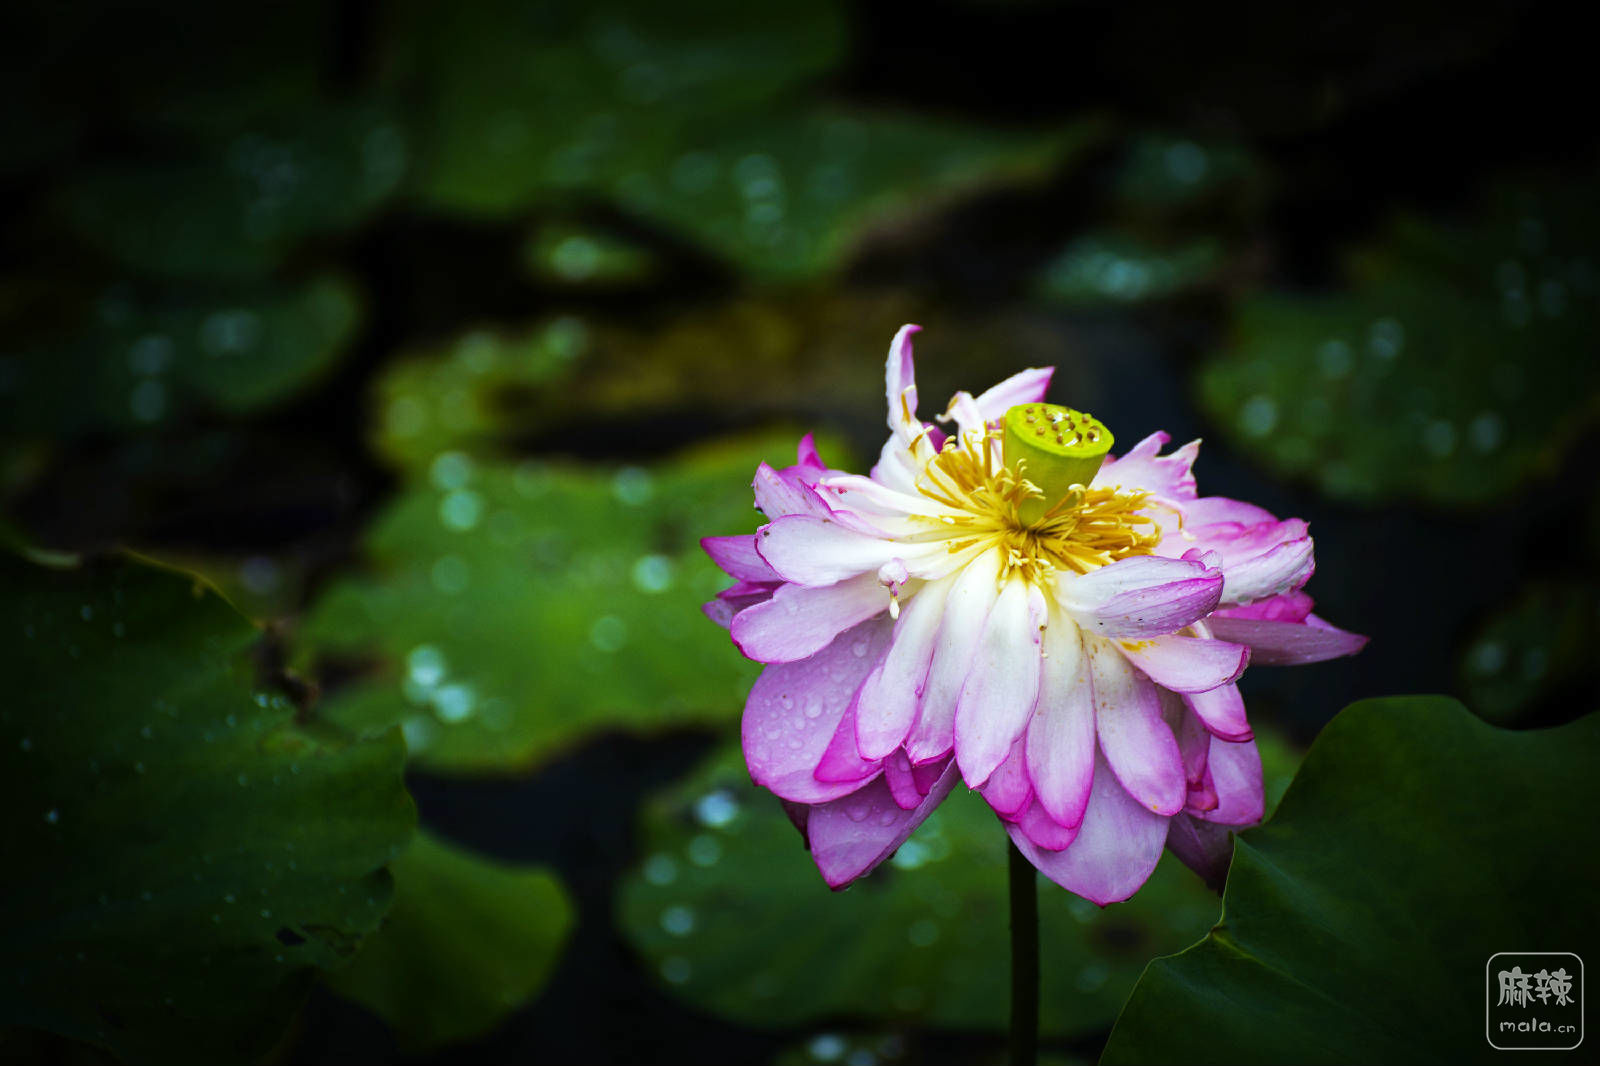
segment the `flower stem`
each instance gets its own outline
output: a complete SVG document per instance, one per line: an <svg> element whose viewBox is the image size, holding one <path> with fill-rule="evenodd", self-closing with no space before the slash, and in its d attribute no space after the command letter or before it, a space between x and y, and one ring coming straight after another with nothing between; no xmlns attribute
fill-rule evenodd
<svg viewBox="0 0 1600 1066"><path fill-rule="evenodd" d="M1009 844L1009 897L1011 944L1011 1012L1010 1057L1011 1066L1035 1066L1037 1055L1039 996L1039 962L1037 878L1035 868L1013 844Z"/></svg>

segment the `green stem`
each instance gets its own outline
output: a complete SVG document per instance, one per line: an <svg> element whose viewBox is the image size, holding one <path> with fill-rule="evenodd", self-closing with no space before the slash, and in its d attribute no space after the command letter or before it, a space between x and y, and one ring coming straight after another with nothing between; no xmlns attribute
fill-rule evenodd
<svg viewBox="0 0 1600 1066"><path fill-rule="evenodd" d="M1037 878L1035 868L1012 843L1009 847L1009 893L1011 948L1011 1013L1010 1058L1011 1066L1035 1066L1037 1055L1039 1000L1039 956Z"/></svg>

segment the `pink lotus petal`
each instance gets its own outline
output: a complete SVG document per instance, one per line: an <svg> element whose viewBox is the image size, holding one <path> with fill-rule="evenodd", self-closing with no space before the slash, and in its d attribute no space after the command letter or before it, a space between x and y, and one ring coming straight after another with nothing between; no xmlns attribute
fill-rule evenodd
<svg viewBox="0 0 1600 1066"><path fill-rule="evenodd" d="M855 745L856 723L856 703L859 698L859 691L841 717L831 740L813 772L815 778L824 784L862 782L883 770L883 760L868 760L861 757Z"/></svg>
<svg viewBox="0 0 1600 1066"><path fill-rule="evenodd" d="M1356 654L1366 645L1368 638L1323 624L1319 625L1233 617L1215 616L1207 623L1218 638L1235 642L1251 648L1251 661L1259 665L1297 665ZM1307 623L1317 616L1308 615Z"/></svg>
<svg viewBox="0 0 1600 1066"><path fill-rule="evenodd" d="M1216 606L1222 593L1224 579L1221 571L1208 568L1200 562L1156 556L1134 556L1083 575L1065 574L1057 581L1057 598L1076 621L1091 633L1114 638L1146 638L1173 633L1208 615Z"/></svg>
<svg viewBox="0 0 1600 1066"><path fill-rule="evenodd" d="M1166 845L1181 861L1199 875L1208 886L1218 893L1222 891L1231 861L1233 846L1231 832L1227 827L1181 814L1170 820Z"/></svg>
<svg viewBox="0 0 1600 1066"><path fill-rule="evenodd" d="M1115 646L1140 670L1161 686L1182 693L1204 692L1236 681L1242 674L1249 659L1249 648L1215 639L1169 635L1133 641L1118 641Z"/></svg>
<svg viewBox="0 0 1600 1066"><path fill-rule="evenodd" d="M997 553L991 551L967 567L953 583L949 593L918 717L911 731L906 747L913 764L940 758L954 747L954 729L957 701L976 653L987 618L996 599L1000 562Z"/></svg>
<svg viewBox="0 0 1600 1066"><path fill-rule="evenodd" d="M829 585L861 573L874 573L891 559L907 556L913 547L885 537L865 534L832 519L792 514L774 521L758 530L755 543L760 554L785 580L811 587Z"/></svg>
<svg viewBox="0 0 1600 1066"><path fill-rule="evenodd" d="M1032 796L1032 788L1027 775L1022 739L1012 745L1008 755L991 775L980 790L984 798L996 812L1004 817L1016 816L1030 801Z"/></svg>
<svg viewBox="0 0 1600 1066"><path fill-rule="evenodd" d="M700 544L718 567L737 580L752 582L776 582L782 579L756 550L754 534L730 536L701 538Z"/></svg>
<svg viewBox="0 0 1600 1066"><path fill-rule="evenodd" d="M807 832L812 855L825 881L833 888L841 888L870 871L894 853L945 798L960 776L952 760L946 762L938 779L923 801L912 810L901 810L881 776L850 795L813 807L808 817Z"/></svg>
<svg viewBox="0 0 1600 1066"><path fill-rule="evenodd" d="M953 582L946 581L926 585L915 594L903 609L895 626L893 640L881 669L869 677L862 691L857 720L857 745L866 758L881 758L902 746L915 721L923 687L926 683L947 595Z"/></svg>
<svg viewBox="0 0 1600 1066"><path fill-rule="evenodd" d="M910 810L919 805L928 790L919 786L916 773L903 751L897 751L883 761L884 778L896 803L903 809ZM930 788L937 775L927 781Z"/></svg>
<svg viewBox="0 0 1600 1066"><path fill-rule="evenodd" d="M1314 606L1312 598L1301 590L1295 590L1247 604L1232 605L1220 608L1215 614L1219 617L1225 617L1296 623L1305 621Z"/></svg>
<svg viewBox="0 0 1600 1066"><path fill-rule="evenodd" d="M754 781L783 798L804 803L825 802L858 789L859 783L823 783L813 775L860 683L886 648L890 631L886 619L870 621L839 635L829 646L805 660L768 666L752 688L743 716L741 732L746 761Z"/></svg>
<svg viewBox="0 0 1600 1066"><path fill-rule="evenodd" d="M1007 819L1037 847L1049 851L1060 851L1070 846L1077 837L1079 826L1064 826L1052 819L1035 797L1014 819Z"/></svg>
<svg viewBox="0 0 1600 1066"><path fill-rule="evenodd" d="M1191 468L1198 455L1199 441L1190 442L1167 456L1158 456L1159 449L1171 440L1165 432L1156 432L1143 439L1121 458L1107 459L1092 482L1094 486L1147 490L1159 498L1176 501L1196 499L1196 484Z"/></svg>
<svg viewBox="0 0 1600 1066"><path fill-rule="evenodd" d="M955 711L954 742L958 763L969 787L977 788L983 785L1007 757L1025 729L1038 697L1041 671L1040 645L1046 605L1038 588L1018 578L1008 582L995 601L981 635Z"/></svg>
<svg viewBox="0 0 1600 1066"><path fill-rule="evenodd" d="M1080 823L1089 798L1096 746L1094 699L1088 661L1075 628L1057 621L1047 628L1044 639L1044 658L1040 696L1026 734L1025 749L1028 771L1039 803L1055 822L1072 828Z"/></svg>
<svg viewBox="0 0 1600 1066"><path fill-rule="evenodd" d="M1054 372L1054 367L1026 369L991 387L976 398L975 406L981 420L985 422L1000 421L1011 406L1040 402L1045 395Z"/></svg>
<svg viewBox="0 0 1600 1066"><path fill-rule="evenodd" d="M1007 827L1013 841L1034 866L1059 885L1102 906L1128 898L1147 880L1158 861L1167 835L1168 818L1151 812L1130 797L1102 758L1097 760L1089 805L1075 839L1064 851L1043 850L1015 825Z"/></svg>
<svg viewBox="0 0 1600 1066"><path fill-rule="evenodd" d="M1236 685L1227 684L1205 692L1184 694L1183 698L1186 705L1199 719L1211 733L1227 741L1243 741L1252 739L1253 733L1246 719L1244 703Z"/></svg>
<svg viewBox="0 0 1600 1066"><path fill-rule="evenodd" d="M1183 809L1186 787L1181 756L1175 739L1162 714L1161 702L1154 683L1133 667L1105 641L1090 637L1084 643L1093 687L1097 733L1103 755L1120 783L1138 803L1157 814L1169 816Z"/></svg>
<svg viewBox="0 0 1600 1066"><path fill-rule="evenodd" d="M815 588L784 584L770 598L738 613L731 623L732 640L748 658L760 662L781 663L801 661L826 647L839 633L887 610L890 600L889 591L877 582L875 575L866 574L828 586Z"/></svg>
<svg viewBox="0 0 1600 1066"><path fill-rule="evenodd" d="M1207 770L1218 798L1218 806L1213 810L1196 813L1195 817L1218 824L1235 825L1252 825L1260 821L1264 812L1264 798L1261 761L1256 744L1252 741L1233 743L1213 736L1207 763Z"/></svg>
<svg viewBox="0 0 1600 1066"><path fill-rule="evenodd" d="M781 473L765 463L758 466L756 475L752 483L756 505L772 521L790 515L807 515L825 519L831 512L817 493L793 473Z"/></svg>

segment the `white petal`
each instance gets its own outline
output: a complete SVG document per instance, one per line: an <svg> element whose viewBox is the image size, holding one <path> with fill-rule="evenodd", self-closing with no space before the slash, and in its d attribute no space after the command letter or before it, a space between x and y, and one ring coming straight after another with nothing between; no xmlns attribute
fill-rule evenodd
<svg viewBox="0 0 1600 1066"><path fill-rule="evenodd" d="M1006 583L990 612L955 710L955 750L961 771L970 788L980 788L1005 759L1029 721L1039 694L1041 627L1045 621L1044 600L1036 587L1017 576Z"/></svg>
<svg viewBox="0 0 1600 1066"><path fill-rule="evenodd" d="M1027 732L1026 763L1037 798L1051 819L1070 828L1080 823L1089 797L1095 756L1096 740L1093 688L1079 630L1068 618L1057 616L1045 632L1043 673L1039 700Z"/></svg>
<svg viewBox="0 0 1600 1066"><path fill-rule="evenodd" d="M979 639L998 593L1000 558L998 551L990 550L979 556L955 578L947 600L918 719L906 745L913 762L920 763L939 757L952 748L956 704L977 649Z"/></svg>
<svg viewBox="0 0 1600 1066"><path fill-rule="evenodd" d="M935 642L953 579L923 585L902 609L894 630L893 640L881 669L869 676L860 695L857 715L857 745L863 756L870 759L884 758L901 746L915 721L923 688L926 683Z"/></svg>
<svg viewBox="0 0 1600 1066"><path fill-rule="evenodd" d="M1175 737L1163 717L1160 699L1154 684L1121 656L1108 640L1091 638L1084 640L1094 688L1097 732L1106 760L1127 792L1141 805L1157 814L1170 816L1183 808L1187 790L1181 756Z"/></svg>

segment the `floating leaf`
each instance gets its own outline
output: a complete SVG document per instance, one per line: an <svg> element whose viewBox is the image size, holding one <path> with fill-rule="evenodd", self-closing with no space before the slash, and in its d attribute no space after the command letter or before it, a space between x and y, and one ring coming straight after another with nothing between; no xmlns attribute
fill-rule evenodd
<svg viewBox="0 0 1600 1066"><path fill-rule="evenodd" d="M1600 589L1591 581L1581 579L1561 582L1531 582L1514 599L1500 606L1468 645L1460 665L1459 678L1467 704L1488 721L1503 725L1513 723L1537 708L1542 700L1566 690L1594 692L1595 665L1593 650L1600 642Z"/></svg>
<svg viewBox="0 0 1600 1066"><path fill-rule="evenodd" d="M1600 882L1593 811L1600 798L1593 767L1600 754L1600 716L1593 715L1555 730L1512 733L1485 725L1453 701L1438 696L1365 701L1348 708L1323 731L1272 821L1239 837L1226 889L1224 921L1206 940L1177 956L1153 961L1118 1018L1103 1063L1442 1062L1501 1061L1485 1039L1486 968L1492 954L1506 951L1571 951L1591 959L1596 937L1588 914Z"/></svg>
<svg viewBox="0 0 1600 1066"><path fill-rule="evenodd" d="M670 226L759 278L801 279L839 268L867 232L926 212L930 205L987 185L1044 180L1065 160L1100 138L1101 124L1088 121L1051 134L1004 132L907 116L801 113L766 117L745 127L684 139L670 165L628 175L614 183L613 191L625 207Z"/></svg>
<svg viewBox="0 0 1600 1066"><path fill-rule="evenodd" d="M353 228L372 214L398 186L406 167L406 147L400 128L381 112L370 108L337 108L324 105L294 119L245 126L191 156L91 171L69 183L59 194L63 215L78 239L134 270L166 278L250 280L267 275L305 238Z"/></svg>
<svg viewBox="0 0 1600 1066"><path fill-rule="evenodd" d="M6 983L0 1025L23 1025L95 1043L130 1061L255 1061L278 1039L317 970L343 963L378 924L392 892L385 864L402 849L413 828L414 810L401 782L403 747L397 734L350 742L317 725L303 725L283 698L252 690L255 629L190 577L129 562L56 570L0 559L6 593L0 615L7 637L6 675L11 687L0 716L0 800L9 814L0 849L9 865L0 899L7 920L0 941Z"/></svg>
<svg viewBox="0 0 1600 1066"><path fill-rule="evenodd" d="M1206 239L1185 242L1169 248L1127 235L1095 232L1075 240L1044 268L1037 288L1045 299L1073 306L1128 304L1167 298L1205 281L1220 265L1224 253L1217 241Z"/></svg>
<svg viewBox="0 0 1600 1066"><path fill-rule="evenodd" d="M646 858L623 882L618 905L620 923L669 987L691 1004L742 1024L779 1028L826 1019L883 1019L950 1027L1003 1029L1008 1015L1006 834L983 802L960 788L885 865L841 894L828 891L775 798L753 787L737 747L724 750L688 779L646 807L641 845ZM1216 920L1217 900L1194 875L1167 856L1135 899L1103 909L1041 880L1042 1030L1051 1035L1081 1034L1109 1024L1149 956L1192 942ZM1274 750L1268 771L1293 759L1286 751Z"/></svg>
<svg viewBox="0 0 1600 1066"><path fill-rule="evenodd" d="M396 882L395 901L379 932L368 939L352 964L328 977L334 991L370 1007L388 1022L408 1048L419 1051L481 1035L533 999L548 981L572 925L573 907L559 881L544 868L508 866L467 852L423 831L391 866Z"/></svg>
<svg viewBox="0 0 1600 1066"><path fill-rule="evenodd" d="M452 5L417 4L394 22L409 88L421 103L416 118L419 159L418 192L436 205L479 214L505 214L553 191L599 188L664 169L677 154L687 125L755 109L797 81L820 74L840 57L844 46L844 17L836 4L786 0L754 6L730 0L693 0L668 6L635 0L598 7L574 2L530 6L511 2Z"/></svg>
<svg viewBox="0 0 1600 1066"><path fill-rule="evenodd" d="M142 300L114 292L101 301L91 320L73 334L40 343L7 361L7 372L0 375L0 417L9 431L49 435L157 424L195 407L240 415L289 395L328 369L352 334L358 319L358 304L347 284L325 277L295 290L243 290L231 296L170 301Z"/></svg>
<svg viewBox="0 0 1600 1066"><path fill-rule="evenodd" d="M725 722L737 715L755 671L728 647L726 634L700 615L699 605L727 583L698 547L698 537L755 527L746 486L761 459L784 461L793 455L793 437L703 448L655 467L585 468L539 463L478 463L462 451L443 452L429 465L429 482L413 484L378 518L367 539L369 572L335 584L314 607L303 628L306 653L373 664L373 669L329 697L324 713L353 729L404 723L413 758L434 769L453 771L518 771L600 729L653 729L693 722Z"/></svg>
<svg viewBox="0 0 1600 1066"><path fill-rule="evenodd" d="M1476 504L1498 498L1535 472L1552 470L1563 448L1600 414L1600 362L1591 357L1596 327L1600 217L1588 188L1528 184L1502 190L1471 228L1447 228L1415 219L1400 219L1379 244L1352 257L1352 289L1332 297L1259 296L1241 305L1230 346L1202 369L1200 401L1236 442L1284 474L1312 478L1331 495L1366 501L1415 496L1437 503Z"/></svg>

